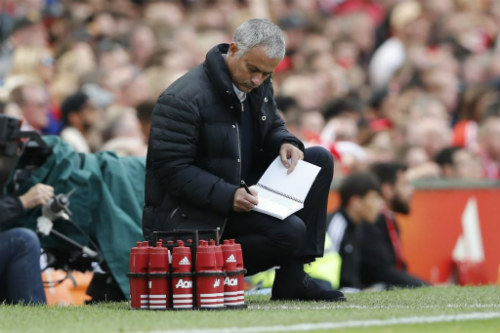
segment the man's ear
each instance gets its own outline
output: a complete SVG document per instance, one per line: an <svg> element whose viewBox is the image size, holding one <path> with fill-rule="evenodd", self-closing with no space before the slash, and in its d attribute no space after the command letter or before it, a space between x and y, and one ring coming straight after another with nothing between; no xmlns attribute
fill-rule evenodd
<svg viewBox="0 0 500 333"><path fill-rule="evenodd" d="M392 185L388 183L383 183L381 186L381 193L384 201L391 200L394 194L394 189Z"/></svg>
<svg viewBox="0 0 500 333"><path fill-rule="evenodd" d="M239 49L236 43L232 42L231 42L229 46L229 53L233 55L237 55Z"/></svg>

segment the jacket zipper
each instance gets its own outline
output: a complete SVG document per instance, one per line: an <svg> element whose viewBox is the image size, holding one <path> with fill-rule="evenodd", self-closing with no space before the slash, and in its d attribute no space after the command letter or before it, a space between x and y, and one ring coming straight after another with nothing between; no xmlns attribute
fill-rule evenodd
<svg viewBox="0 0 500 333"><path fill-rule="evenodd" d="M241 145L239 131L239 127L238 122L235 122L237 134L238 152L239 166L239 170L238 168L239 174L239 178L237 179L241 180L241 170L242 166L241 155ZM245 104L241 103L241 109L243 113L244 111L244 105Z"/></svg>
<svg viewBox="0 0 500 333"><path fill-rule="evenodd" d="M171 213L169 219L172 220L174 216L177 212L179 208L179 206L177 206Z"/></svg>

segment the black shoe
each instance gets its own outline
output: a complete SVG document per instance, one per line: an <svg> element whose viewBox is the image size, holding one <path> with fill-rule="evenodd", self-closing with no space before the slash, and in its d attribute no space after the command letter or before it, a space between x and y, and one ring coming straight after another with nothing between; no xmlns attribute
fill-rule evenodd
<svg viewBox="0 0 500 333"><path fill-rule="evenodd" d="M271 300L289 300L312 301L326 301L330 302L345 301L346 299L342 292L321 286L320 284L308 275L304 273L302 280L287 280L284 278L278 278L278 274L273 284Z"/></svg>

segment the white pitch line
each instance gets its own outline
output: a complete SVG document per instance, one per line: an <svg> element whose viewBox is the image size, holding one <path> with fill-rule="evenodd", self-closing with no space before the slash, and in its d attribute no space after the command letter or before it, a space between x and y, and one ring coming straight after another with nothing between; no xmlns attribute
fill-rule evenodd
<svg viewBox="0 0 500 333"><path fill-rule="evenodd" d="M307 307L307 310L341 309L370 309L374 310L383 309L413 309L415 306L403 305L371 305L367 306L361 305L345 304L339 303L334 305L330 304L311 306ZM290 305L275 306L271 305L250 305L247 309L256 310L304 310L304 307L297 305L298 306ZM484 304L474 303L472 304L450 304L444 305L448 308L474 308L478 309L487 308L500 308L500 303L490 304ZM441 308L443 305L427 305L423 306L419 306L419 309L430 309Z"/></svg>
<svg viewBox="0 0 500 333"><path fill-rule="evenodd" d="M406 324L423 324L441 322L466 321L469 320L483 320L495 318L500 318L500 313L492 312L477 312L475 313L466 313L451 315L429 316L422 316L395 318L386 319L358 320L333 323L328 322L322 323L308 323L289 325L258 326L254 327L234 327L211 329L203 329L199 328L195 329L179 330L155 331L150 333L197 333L201 331L204 333L253 333L276 332L305 331L360 327L386 326Z"/></svg>

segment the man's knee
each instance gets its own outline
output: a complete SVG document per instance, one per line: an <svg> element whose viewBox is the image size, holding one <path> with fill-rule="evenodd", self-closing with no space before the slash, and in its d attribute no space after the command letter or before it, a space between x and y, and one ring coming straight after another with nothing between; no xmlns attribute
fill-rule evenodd
<svg viewBox="0 0 500 333"><path fill-rule="evenodd" d="M13 246L17 248L19 252L28 252L40 254L40 242L35 232L29 229L25 228L13 228L15 229L10 229L4 232L7 239Z"/></svg>
<svg viewBox="0 0 500 333"><path fill-rule="evenodd" d="M293 254L300 249L304 245L307 235L307 230L305 225L303 221L298 217L294 215L291 215L283 221L283 228L281 237L277 240L277 244L283 252L282 254L286 255Z"/></svg>
<svg viewBox="0 0 500 333"><path fill-rule="evenodd" d="M304 156L304 160L318 166L322 168L321 171L322 172L330 174L333 174L333 163L334 163L332 154L324 148L319 146L314 147L306 148Z"/></svg>

